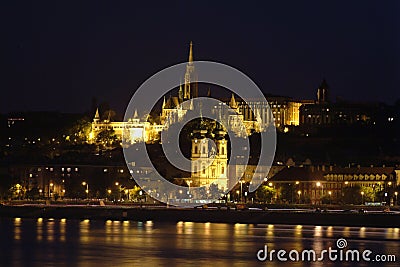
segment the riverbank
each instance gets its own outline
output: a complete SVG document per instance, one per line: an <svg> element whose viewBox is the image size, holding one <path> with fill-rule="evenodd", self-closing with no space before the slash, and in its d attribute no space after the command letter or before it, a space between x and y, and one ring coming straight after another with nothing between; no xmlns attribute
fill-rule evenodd
<svg viewBox="0 0 400 267"><path fill-rule="evenodd" d="M360 213L352 211L335 211L317 212L309 210L240 210L198 209L186 209L159 207L100 206L34 205L8 206L0 206L0 218L39 218L70 219L115 220L148 221L177 222L181 221L196 222L229 223L258 224L287 224L344 226L365 227L399 227L400 213L382 212L370 212Z"/></svg>

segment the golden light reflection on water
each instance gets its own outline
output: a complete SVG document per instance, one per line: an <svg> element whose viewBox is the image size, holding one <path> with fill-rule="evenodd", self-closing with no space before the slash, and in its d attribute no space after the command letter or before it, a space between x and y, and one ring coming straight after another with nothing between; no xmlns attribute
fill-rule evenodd
<svg viewBox="0 0 400 267"><path fill-rule="evenodd" d="M361 238L365 238L366 237L366 233L365 232L366 228L365 227L361 227L359 230L359 237Z"/></svg>
<svg viewBox="0 0 400 267"><path fill-rule="evenodd" d="M51 219L47 221L46 226L47 234L46 232L47 237L47 241L51 242L54 241L54 234L55 236L54 225L55 225L54 220L51 220Z"/></svg>
<svg viewBox="0 0 400 267"><path fill-rule="evenodd" d="M179 221L176 225L177 230L177 234L183 234L183 222L181 221Z"/></svg>
<svg viewBox="0 0 400 267"><path fill-rule="evenodd" d="M301 225L297 225L295 228L295 232L294 232L296 237L300 237L298 238L302 237L302 230L303 226Z"/></svg>
<svg viewBox="0 0 400 267"><path fill-rule="evenodd" d="M247 224L243 224L237 223L234 226L234 235L237 236L243 235L247 234L247 229L248 225Z"/></svg>
<svg viewBox="0 0 400 267"><path fill-rule="evenodd" d="M150 234L151 232L152 234L153 228L153 222L151 221L146 221L145 225L146 233Z"/></svg>
<svg viewBox="0 0 400 267"><path fill-rule="evenodd" d="M14 221L14 239L16 240L20 240L21 238L21 218L15 218Z"/></svg>
<svg viewBox="0 0 400 267"><path fill-rule="evenodd" d="M314 235L312 236L317 237L322 237L322 226L315 226L314 229Z"/></svg>
<svg viewBox="0 0 400 267"><path fill-rule="evenodd" d="M204 234L207 236L211 235L210 234L210 223L208 222L204 224Z"/></svg>
<svg viewBox="0 0 400 267"><path fill-rule="evenodd" d="M39 241L41 241L43 237L43 220L42 218L38 218L37 220L36 229L36 239Z"/></svg>
<svg viewBox="0 0 400 267"><path fill-rule="evenodd" d="M326 237L333 237L333 231L334 233L333 228L334 227L330 226L328 228L327 226L326 233Z"/></svg>
<svg viewBox="0 0 400 267"><path fill-rule="evenodd" d="M110 263L116 266L126 265L131 266L156 266L160 265L177 266L197 266L205 260L221 267L228 266L248 266L255 262L255 254L264 244L268 244L268 249L295 249L299 251L312 248L318 252L331 246L335 248L336 239L346 234L350 237L349 241L352 247L367 249L380 249L393 254L393 248L397 249L396 243L399 239L399 228L359 228L322 226L284 225L258 225L235 224L195 223L179 222L175 224L149 221L144 222L122 221L113 221L109 220L104 222L84 220L80 221L59 219L51 220L40 218L36 220L20 219L14 219L10 222L14 228L14 236L11 228L10 238L16 237L22 243L30 244L28 232L36 228L36 232L31 237L34 242L40 241L40 248L49 249L42 251L37 248L32 252L36 255L42 253L41 258L57 261L60 256L53 248L57 247L62 250L65 245L65 238L72 246L71 251L75 254L77 262L88 261L89 265L102 265ZM12 257L23 257L25 251L19 250L14 253ZM112 262L102 262L106 258L112 259ZM101 248L101 257L99 257L99 248ZM380 243L374 239L385 241ZM385 246L387 240L391 244ZM201 260L195 262L196 257ZM363 239L370 240L366 243Z"/></svg>
<svg viewBox="0 0 400 267"><path fill-rule="evenodd" d="M394 228L393 235L393 239L400 239L400 234L399 236L400 233L399 228Z"/></svg>
<svg viewBox="0 0 400 267"><path fill-rule="evenodd" d="M65 242L66 240L66 219L61 219L60 222L60 240L61 242Z"/></svg>
<svg viewBox="0 0 400 267"><path fill-rule="evenodd" d="M83 243L89 243L90 241L89 235L90 225L90 221L89 219L85 219L80 222L79 228L79 232L80 242Z"/></svg>
<svg viewBox="0 0 400 267"><path fill-rule="evenodd" d="M267 236L270 237L274 237L274 225L270 224L267 226Z"/></svg>
<svg viewBox="0 0 400 267"><path fill-rule="evenodd" d="M342 237L350 237L350 232L351 228L349 227L344 227L342 233Z"/></svg>

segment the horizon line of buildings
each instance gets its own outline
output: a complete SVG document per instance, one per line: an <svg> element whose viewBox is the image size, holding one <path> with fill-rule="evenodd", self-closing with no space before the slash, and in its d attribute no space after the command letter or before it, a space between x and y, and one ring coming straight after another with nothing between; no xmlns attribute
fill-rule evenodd
<svg viewBox="0 0 400 267"><path fill-rule="evenodd" d="M239 121L242 122L248 135L254 132L260 132L266 130L269 126L274 125L278 131L288 132L294 126L319 127L340 125L369 124L373 125L380 121L391 123L397 122L400 116L399 111L392 108L386 108L378 103L331 102L329 98L329 87L325 78L317 89L315 100L295 100L290 97L265 95L265 99L253 99L247 102L232 95L230 99L219 99L236 112L221 114L228 123L228 130L237 133L241 133L243 129L238 129ZM189 55L184 76L184 83L180 85L177 96L164 97L161 112L152 124L148 120L147 114L138 114L136 110L131 119L125 122L121 121L111 121L109 117L101 119L97 108L92 124L91 141L101 130L113 130L120 139L123 135L127 142L132 144L139 141L150 142L157 141L160 132L176 122L182 121L187 112L196 109L193 104L193 99L199 96L199 87L197 81L197 75L193 59L193 46L191 41L189 49ZM210 88L206 96L211 97ZM213 112L220 112L217 107Z"/></svg>

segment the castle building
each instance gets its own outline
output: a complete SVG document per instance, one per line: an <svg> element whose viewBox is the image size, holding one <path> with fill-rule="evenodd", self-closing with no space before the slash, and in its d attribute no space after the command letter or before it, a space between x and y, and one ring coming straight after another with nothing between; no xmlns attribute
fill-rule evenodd
<svg viewBox="0 0 400 267"><path fill-rule="evenodd" d="M89 137L89 142L94 142L99 133L106 131L112 131L120 141L124 135L125 141L132 144L139 142L151 142L157 140L159 135L163 128L161 125L153 124L153 125L146 121L141 120L138 115L137 111L135 111L134 115L127 121L112 122L109 118L101 120L98 109L97 108L91 127L91 131Z"/></svg>
<svg viewBox="0 0 400 267"><path fill-rule="evenodd" d="M287 126L298 126L300 123L300 107L305 104L314 104L314 101L310 100L306 100L296 101L289 97L268 95L263 99L253 99L247 102L240 100L236 100L238 108L238 113L243 115L243 120L248 130L263 131L273 123L278 130L283 130Z"/></svg>
<svg viewBox="0 0 400 267"><path fill-rule="evenodd" d="M128 143L145 142L156 142L159 138L160 132L175 123L182 121L187 112L194 109L193 103L192 99L198 97L198 79L193 58L193 43L190 41L188 60L184 77L184 83L179 86L178 95L174 96L164 97L161 110L159 124L151 124L145 119L140 119L137 112L127 122L114 122L109 118L101 120L97 109L92 124L92 130L88 140L93 142L101 131L108 130L112 130L118 138L122 139L122 135ZM279 130L284 130L286 126L298 126L301 120L300 111L304 105L310 106L316 102L312 101L295 101L289 97L277 96L266 96L266 99L253 99L247 102L237 98L232 94L231 98L224 102L231 108L228 112L222 107L217 107L211 112L216 112L222 120L227 121L228 126L226 130L235 132L238 137L244 134L250 135L253 132L260 132L264 131L273 124ZM327 86L325 82L323 87L318 89L318 101L321 103L327 103ZM210 98L210 91L208 95Z"/></svg>

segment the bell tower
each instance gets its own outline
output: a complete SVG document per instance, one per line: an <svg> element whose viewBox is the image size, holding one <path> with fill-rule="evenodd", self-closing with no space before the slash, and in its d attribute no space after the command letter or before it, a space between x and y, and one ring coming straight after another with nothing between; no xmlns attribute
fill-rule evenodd
<svg viewBox="0 0 400 267"><path fill-rule="evenodd" d="M186 72L184 78L184 91L183 96L184 100L187 100L193 98L198 97L198 89L197 78L193 61L193 44L194 43L190 42L188 62L186 66Z"/></svg>

